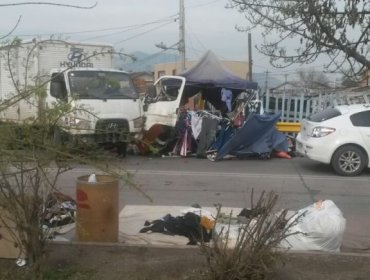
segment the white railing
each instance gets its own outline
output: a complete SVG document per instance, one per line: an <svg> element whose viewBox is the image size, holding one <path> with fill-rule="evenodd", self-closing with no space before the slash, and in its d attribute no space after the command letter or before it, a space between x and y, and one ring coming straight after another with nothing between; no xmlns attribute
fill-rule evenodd
<svg viewBox="0 0 370 280"><path fill-rule="evenodd" d="M370 104L370 88L362 91L335 91L319 93L316 95L307 96L304 92L300 95L291 96L277 95L272 96L268 93L262 98L264 111L271 113L282 112L281 121L286 122L298 122L312 114L332 106L339 105L360 104L365 103Z"/></svg>

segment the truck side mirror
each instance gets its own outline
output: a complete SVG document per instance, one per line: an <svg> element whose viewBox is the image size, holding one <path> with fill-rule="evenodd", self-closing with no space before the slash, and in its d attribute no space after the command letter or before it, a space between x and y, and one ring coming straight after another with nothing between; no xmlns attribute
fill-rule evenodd
<svg viewBox="0 0 370 280"><path fill-rule="evenodd" d="M50 86L50 95L58 99L65 101L67 101L67 95L66 86L64 82L65 81L53 81L52 79Z"/></svg>
<svg viewBox="0 0 370 280"><path fill-rule="evenodd" d="M149 86L145 94L143 101L143 110L145 113L148 109L149 102L150 103L151 103L155 100L157 95L156 91L156 87L154 85L150 85L152 86Z"/></svg>

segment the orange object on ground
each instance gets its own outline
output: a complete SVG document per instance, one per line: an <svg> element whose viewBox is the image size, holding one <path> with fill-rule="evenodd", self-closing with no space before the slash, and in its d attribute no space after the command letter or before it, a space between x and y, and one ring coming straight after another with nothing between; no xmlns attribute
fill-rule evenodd
<svg viewBox="0 0 370 280"><path fill-rule="evenodd" d="M283 151L276 151L275 154L275 156L281 158L290 159L292 158L287 152Z"/></svg>
<svg viewBox="0 0 370 280"><path fill-rule="evenodd" d="M150 147L158 137L160 135L163 133L163 126L159 124L155 124L144 134L143 139L139 142L138 142L137 146L139 150L140 154L142 154L142 155L146 154L150 151Z"/></svg>
<svg viewBox="0 0 370 280"><path fill-rule="evenodd" d="M207 217L203 216L201 216L201 222L200 220L201 227L202 225L205 229L212 230L214 228L215 222L215 221Z"/></svg>

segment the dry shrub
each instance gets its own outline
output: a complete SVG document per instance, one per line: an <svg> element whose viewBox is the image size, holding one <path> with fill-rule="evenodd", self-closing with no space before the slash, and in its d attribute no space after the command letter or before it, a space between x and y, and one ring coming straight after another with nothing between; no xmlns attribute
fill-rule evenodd
<svg viewBox="0 0 370 280"><path fill-rule="evenodd" d="M239 228L236 240L232 241L231 230L233 226L230 213L229 223L220 229L220 225L216 226L214 232L213 242L210 244L201 243L201 252L206 256L207 266L201 273L203 279L221 280L254 279L266 279L267 275L278 265L283 263L283 250L277 249L281 241L291 234L288 230L296 221L292 221L287 218L287 210L283 210L279 212L274 212L278 197L274 192L262 193L255 206L253 206L253 191L252 194L252 206L249 212L255 217L243 220L243 223L235 225ZM217 217L220 216L221 207L217 205L218 213ZM216 225L220 219L216 218Z"/></svg>

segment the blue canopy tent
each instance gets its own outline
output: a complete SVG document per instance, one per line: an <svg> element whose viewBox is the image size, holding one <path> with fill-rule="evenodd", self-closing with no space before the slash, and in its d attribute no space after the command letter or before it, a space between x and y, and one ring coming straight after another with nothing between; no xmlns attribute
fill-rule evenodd
<svg viewBox="0 0 370 280"><path fill-rule="evenodd" d="M191 97L200 91L202 91L203 98L207 100L217 108L221 107L221 99L220 92L222 88L227 88L231 90L233 94L233 100L241 92L247 90L256 90L259 84L241 78L233 73L225 67L212 51L208 50L205 54L193 67L178 75L186 78L186 83L184 95L187 97Z"/></svg>

